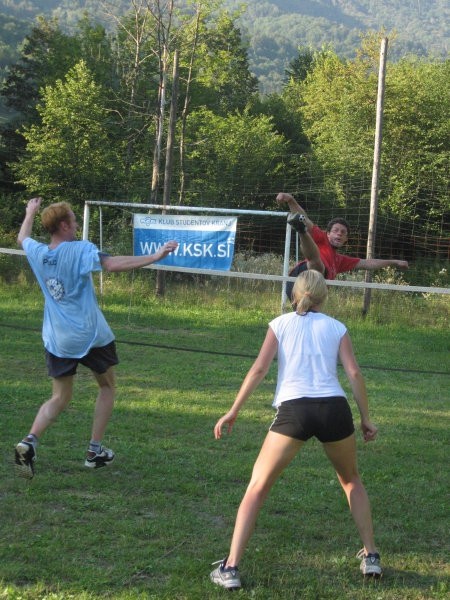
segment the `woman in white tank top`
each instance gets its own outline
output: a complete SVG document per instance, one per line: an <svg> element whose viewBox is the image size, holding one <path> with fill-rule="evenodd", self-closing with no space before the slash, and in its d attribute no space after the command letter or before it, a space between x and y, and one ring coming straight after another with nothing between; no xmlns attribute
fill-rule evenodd
<svg viewBox="0 0 450 600"><path fill-rule="evenodd" d="M274 401L277 415L266 437L254 466L250 482L238 510L229 554L210 575L211 582L228 589L241 588L239 564L249 539L253 532L258 514L273 484L310 437L315 436L321 441L326 454L335 469L339 481L346 495L350 509L364 547L358 557L362 558L360 568L364 576L380 577L382 573L379 554L375 546L369 499L358 472L354 428L349 406L337 376L337 363L340 358L359 411L361 431L365 442L374 441L378 428L370 421L366 388L364 380L354 355L350 338L344 324L319 312L327 297L327 287L323 274L309 269L299 275L293 289L293 297L296 308L295 312L280 316L271 322L258 356L246 376L230 410L217 421L214 430L215 439L221 439L223 429L230 433L242 406L265 377L274 358L278 353L278 378Z"/></svg>

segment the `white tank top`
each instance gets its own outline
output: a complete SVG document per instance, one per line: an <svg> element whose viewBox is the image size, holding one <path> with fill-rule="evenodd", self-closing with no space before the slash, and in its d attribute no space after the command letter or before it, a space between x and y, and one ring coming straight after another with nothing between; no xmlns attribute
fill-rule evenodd
<svg viewBox="0 0 450 600"><path fill-rule="evenodd" d="M342 323L322 313L311 312L301 315L294 312L279 316L268 324L278 340L278 380L273 404L276 408L283 401L305 397L316 397L347 396L339 382L337 374L338 353L341 340L347 330Z"/></svg>

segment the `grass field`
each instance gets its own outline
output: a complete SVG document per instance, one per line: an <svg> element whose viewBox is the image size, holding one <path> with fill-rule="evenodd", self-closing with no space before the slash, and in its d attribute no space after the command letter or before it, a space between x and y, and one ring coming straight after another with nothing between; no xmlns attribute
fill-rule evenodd
<svg viewBox="0 0 450 600"><path fill-rule="evenodd" d="M213 425L231 402L264 337L268 320L280 312L276 294L258 294L245 298L236 292L215 295L200 288L190 291L172 286L163 300L134 292L107 284L103 309L117 336L120 359L116 407L104 443L114 449L118 458L110 468L91 472L82 466L90 431L95 386L88 371L79 369L72 406L45 435L38 450L37 474L31 482L14 478L12 466L13 447L26 432L40 404L49 396L50 382L46 376L40 333L43 301L35 285L2 285L0 301L1 460L0 465L0 599L116 599L198 600L221 598L228 594L209 583L210 563L226 556L237 508L249 478L254 460L273 416L271 405L276 374L275 367L243 410L232 434L217 442L212 435ZM386 572L381 581L363 581L355 555L361 546L341 490L318 442L309 443L276 484L267 501L241 565L244 589L236 593L237 598L262 599L442 600L449 597L449 372L447 305L436 322L417 320L411 315L384 324L379 318L362 320L347 307L345 320L368 385L372 416L380 431L377 442L366 445L358 441L360 469L372 502L377 542Z"/></svg>

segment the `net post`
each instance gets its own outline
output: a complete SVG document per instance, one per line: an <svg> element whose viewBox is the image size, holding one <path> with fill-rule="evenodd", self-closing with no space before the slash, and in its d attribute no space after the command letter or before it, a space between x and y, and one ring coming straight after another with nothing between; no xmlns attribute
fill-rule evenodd
<svg viewBox="0 0 450 600"><path fill-rule="evenodd" d="M89 205L86 201L84 207L83 223L82 238L84 240L88 240L89 231L89 227L90 209Z"/></svg>
<svg viewBox="0 0 450 600"><path fill-rule="evenodd" d="M383 120L383 110L385 83L386 59L388 39L384 37L381 42L379 68L375 134L372 178L371 193L370 210L368 234L366 258L369 259L373 258L374 254L378 205L378 189L381 151ZM371 294L371 290L368 286L364 292L363 315L366 315L370 306ZM372 278L370 271L365 273L365 282L371 282Z"/></svg>

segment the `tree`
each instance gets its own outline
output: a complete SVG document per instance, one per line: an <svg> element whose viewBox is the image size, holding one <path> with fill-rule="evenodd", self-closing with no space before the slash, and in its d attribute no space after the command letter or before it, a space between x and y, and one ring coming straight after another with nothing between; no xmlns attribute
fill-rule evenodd
<svg viewBox="0 0 450 600"><path fill-rule="evenodd" d="M93 195L106 195L114 190L120 182L121 167L114 146L111 142L108 113L105 108L105 92L94 80L84 61L81 61L70 70L64 81L59 80L53 85L46 86L42 91L42 100L36 107L42 122L24 127L22 132L27 144L25 154L13 168L19 177L19 181L31 192L37 192L55 199L64 199L78 204Z"/></svg>
<svg viewBox="0 0 450 600"><path fill-rule="evenodd" d="M109 84L112 73L109 42L104 28L98 25L93 26L85 16L80 22L77 33L72 36L62 32L56 19L47 20L38 17L37 23L23 42L17 62L10 66L0 91L3 103L11 109L11 116L1 128L1 136L7 145L9 154L8 159L10 163L15 162L24 150L25 142L23 136L18 133L23 126L28 126L39 121L39 116L36 106L39 100L39 90L48 85L52 85L67 74L68 70L84 57L88 66L96 75L96 79L105 85ZM11 175L7 169L4 177L5 187L11 187Z"/></svg>
<svg viewBox="0 0 450 600"><path fill-rule="evenodd" d="M247 48L242 39L241 33L235 22L234 18L224 11L214 20L202 25L199 35L199 40L194 65L194 79L192 87L192 104L196 106L207 106L217 114L225 115L236 110L242 110L255 99L257 91L257 80L250 72L247 54Z"/></svg>
<svg viewBox="0 0 450 600"><path fill-rule="evenodd" d="M311 47L299 47L297 56L291 60L288 67L285 71L287 81L293 80L295 82L304 81L313 66L316 52Z"/></svg>
<svg viewBox="0 0 450 600"><path fill-rule="evenodd" d="M5 99L6 105L21 114L24 120L29 120L36 117L35 109L39 96L39 90L46 85L53 84L56 79L64 76L68 70L80 58L80 50L78 40L74 37L66 35L59 29L58 22L54 19L49 20L39 17L36 26L32 28L30 34L25 38L18 62L10 67L8 75L1 89L1 94Z"/></svg>
<svg viewBox="0 0 450 600"><path fill-rule="evenodd" d="M265 116L252 116L246 111L226 116L217 115L208 109L200 109L190 114L187 120L187 126L190 143L187 148L186 159L190 166L186 192L187 203L240 208L262 208L273 203L273 189L276 189L280 160L286 149L286 140L275 132L270 118Z"/></svg>
<svg viewBox="0 0 450 600"><path fill-rule="evenodd" d="M449 91L450 71L450 60L439 62L405 59L391 66L386 76L386 98L383 170L389 183L389 193L382 197L382 206L400 216L425 221L430 229L440 230L448 219L450 208L450 200L448 196L448 172L450 153L450 123L448 119L450 112L450 96Z"/></svg>

